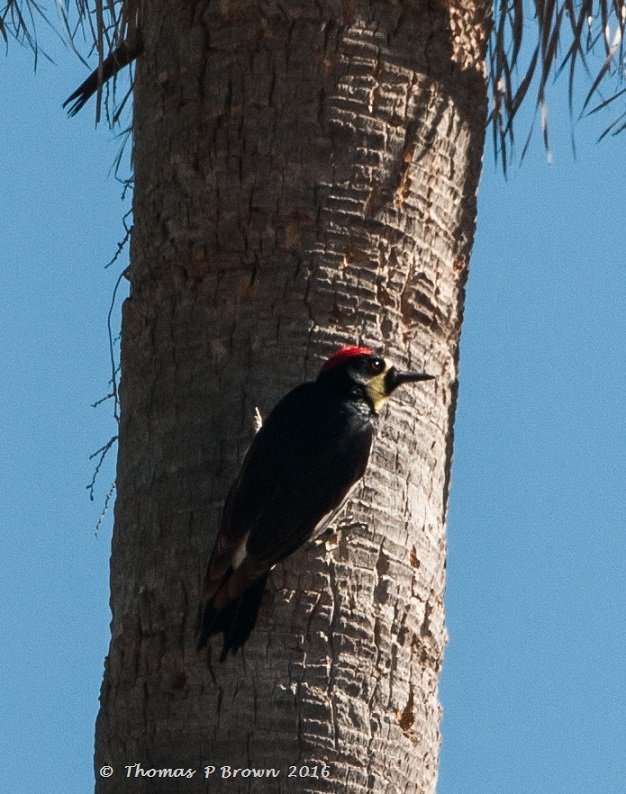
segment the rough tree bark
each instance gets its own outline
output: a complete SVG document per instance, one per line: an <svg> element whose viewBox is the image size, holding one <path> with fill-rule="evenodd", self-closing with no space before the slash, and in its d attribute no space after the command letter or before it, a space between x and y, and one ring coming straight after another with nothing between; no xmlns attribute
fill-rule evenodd
<svg viewBox="0 0 626 794"><path fill-rule="evenodd" d="M120 447L111 570L112 634L96 734L96 770L109 763L116 771L108 780L96 774L98 792L267 791L434 792L437 773L440 709L436 693L444 646L445 523L464 287L473 236L486 107L484 56L488 24L487 7L476 2L339 0L153 2L144 4L142 22L145 50L137 70L134 129L135 197L130 296L123 307ZM434 385L403 390L385 410L371 464L332 544L306 546L273 572L256 628L244 652L215 667L215 684L194 644L200 584L225 493L252 436L254 406L264 415L289 388L315 375L323 357L345 343L370 343L400 365L427 369L438 377ZM221 779L219 765L279 769L278 780ZM126 777L127 764L149 769L199 769L193 780ZM288 778L291 764L327 764L329 779ZM219 768L207 784L201 770L209 763Z"/></svg>

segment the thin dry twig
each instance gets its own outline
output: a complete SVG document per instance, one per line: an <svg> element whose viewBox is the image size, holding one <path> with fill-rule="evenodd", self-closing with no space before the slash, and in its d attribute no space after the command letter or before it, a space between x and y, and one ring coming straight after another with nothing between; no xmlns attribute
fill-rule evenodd
<svg viewBox="0 0 626 794"><path fill-rule="evenodd" d="M89 492L90 501L94 501L94 494L95 484L99 473L108 453L111 448L118 440L118 436L116 435L110 438L108 442L90 456L89 461L98 458L91 481L86 487Z"/></svg>

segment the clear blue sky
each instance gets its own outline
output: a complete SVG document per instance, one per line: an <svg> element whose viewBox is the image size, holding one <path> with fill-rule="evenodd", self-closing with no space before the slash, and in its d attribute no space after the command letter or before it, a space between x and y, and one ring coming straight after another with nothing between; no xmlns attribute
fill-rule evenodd
<svg viewBox="0 0 626 794"><path fill-rule="evenodd" d="M526 162L504 181L487 151L465 318L449 536L447 615L450 636L441 691L445 715L439 794L622 794L626 789L626 426L626 283L623 196L626 136L594 146L598 125L577 125L578 162L572 160L564 101L552 101L555 162L548 166L538 138ZM66 120L60 102L85 74L75 57L54 46L55 67L42 60L34 76L31 55L12 45L0 73L0 177L3 221L1 322L3 442L0 457L1 596L2 600L0 792L82 794L92 789L93 728L108 637L108 562L111 527L110 516L96 538L94 530L113 472L112 459L104 466L93 504L85 489L94 468L87 458L115 432L109 405L89 407L108 391L109 365L105 318L119 266L104 269L123 233L121 188L108 173L119 143L104 127L93 130L93 104L75 119Z"/></svg>

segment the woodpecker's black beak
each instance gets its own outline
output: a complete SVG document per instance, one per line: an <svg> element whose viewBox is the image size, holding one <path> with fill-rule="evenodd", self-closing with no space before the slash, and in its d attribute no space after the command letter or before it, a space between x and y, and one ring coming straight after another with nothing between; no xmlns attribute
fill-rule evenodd
<svg viewBox="0 0 626 794"><path fill-rule="evenodd" d="M387 372L385 376L385 389L387 394L391 394L397 387L405 383L422 381L434 379L434 376L428 374L409 371L399 371L394 368L396 367L391 367Z"/></svg>

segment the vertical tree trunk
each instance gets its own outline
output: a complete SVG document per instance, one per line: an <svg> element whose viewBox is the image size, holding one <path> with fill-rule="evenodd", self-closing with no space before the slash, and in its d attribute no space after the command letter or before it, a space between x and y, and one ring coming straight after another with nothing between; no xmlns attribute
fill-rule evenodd
<svg viewBox="0 0 626 794"><path fill-rule="evenodd" d="M484 6L405 1L333 0L166 2L144 3L142 24L146 50L138 67L135 97L135 189L131 295L124 306L118 491L111 566L112 635L97 726L96 769L110 763L114 776L97 779L99 792L258 791L435 791L440 711L436 692L445 639L443 608L446 510L464 285L474 228L486 103L483 62L487 25ZM200 584L227 488L252 436L254 406L264 415L289 388L314 377L323 358L344 343L370 343L398 364L425 368L437 376L436 384L404 390L385 410L369 468L332 544L303 547L272 573L256 629L242 654L214 666L215 683L194 644ZM221 779L220 766L279 769L279 780ZM194 781L142 776L135 764L145 769L196 768ZM329 778L287 777L291 765L327 765ZM202 769L210 763L218 768L207 783Z"/></svg>

